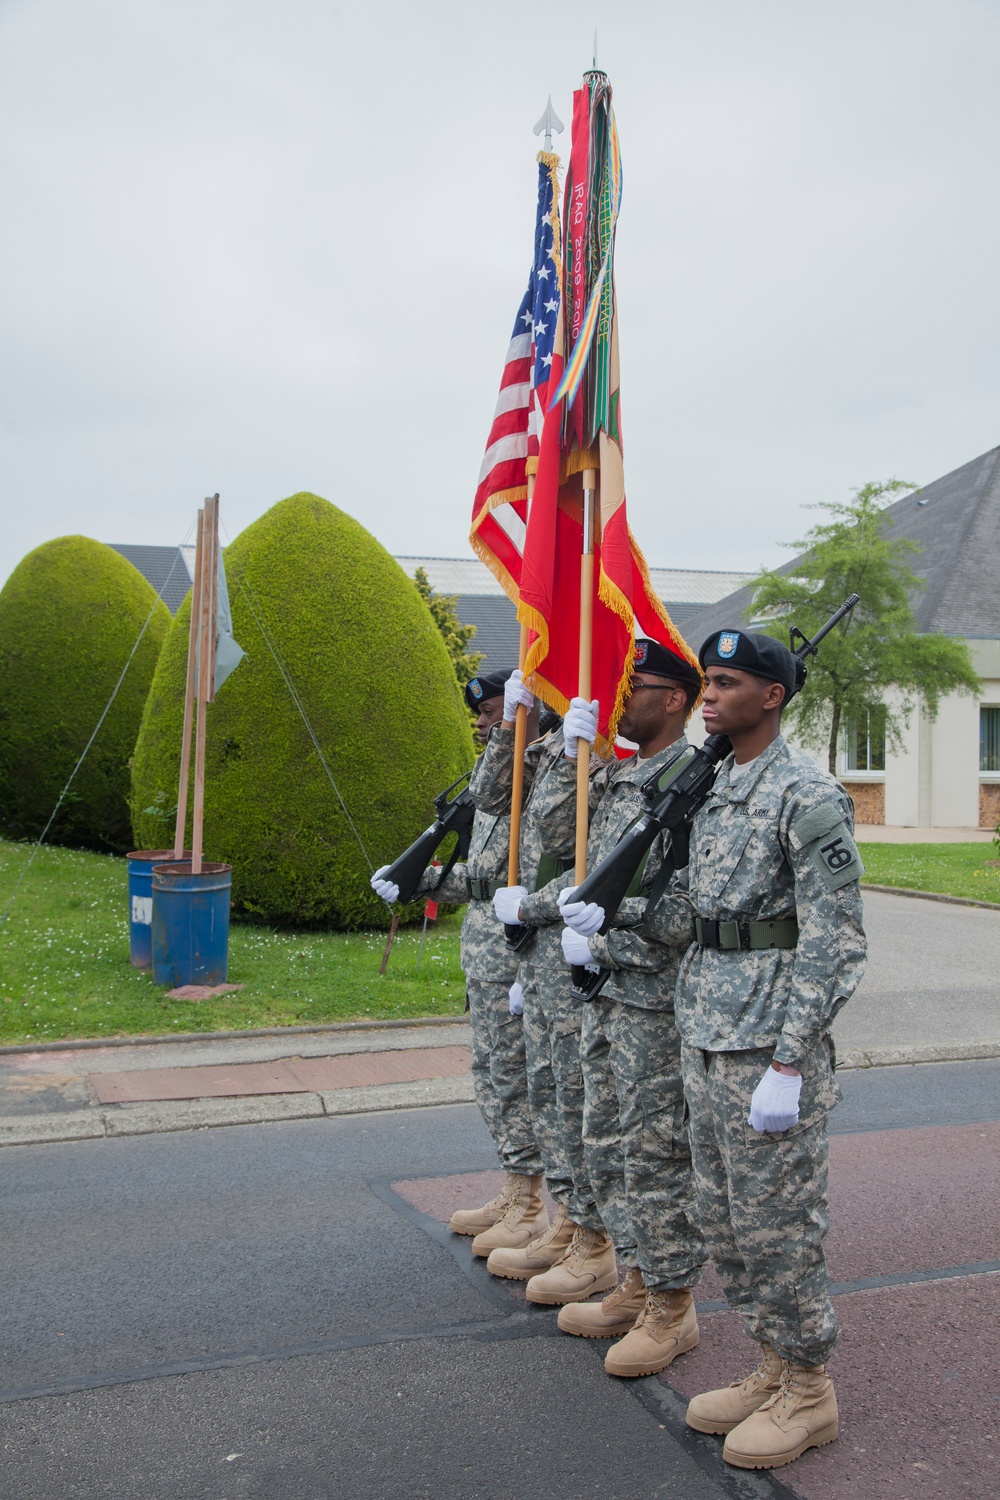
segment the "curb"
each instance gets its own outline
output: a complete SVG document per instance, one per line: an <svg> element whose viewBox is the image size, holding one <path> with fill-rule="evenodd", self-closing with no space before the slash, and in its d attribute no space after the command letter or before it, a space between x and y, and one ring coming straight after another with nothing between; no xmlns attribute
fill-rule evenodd
<svg viewBox="0 0 1000 1500"><path fill-rule="evenodd" d="M297 1026L156 1035L118 1036L105 1038L67 1039L42 1042L0 1045L0 1056L42 1052L101 1049L110 1047L153 1046L168 1043L191 1043L272 1037L432 1027L462 1024L466 1018L466 1012L453 1016L443 1016L333 1023L308 1026Z"/></svg>
<svg viewBox="0 0 1000 1500"><path fill-rule="evenodd" d="M1000 912L1000 902L989 902L908 888L873 884L861 881L862 894L867 891L927 900L942 903L973 907Z"/></svg>
<svg viewBox="0 0 1000 1500"><path fill-rule="evenodd" d="M934 1044L919 1047L871 1049L844 1052L838 1056L837 1071L871 1068L962 1061L986 1060L1000 1057L1000 1041L985 1040L960 1043Z"/></svg>
<svg viewBox="0 0 1000 1500"><path fill-rule="evenodd" d="M0 1119L0 1147L118 1138L224 1126L255 1124L474 1102L473 1083L470 1075L395 1084L367 1086L321 1093L307 1093L117 1105L103 1108Z"/></svg>
<svg viewBox="0 0 1000 1500"><path fill-rule="evenodd" d="M390 1084L374 1085L324 1092L127 1104L90 1109L0 1119L0 1147L108 1139L189 1130L321 1118L475 1102L471 1075ZM845 1052L839 1060L838 1071L1000 1058L1000 1041L985 1040L908 1048L869 1049Z"/></svg>

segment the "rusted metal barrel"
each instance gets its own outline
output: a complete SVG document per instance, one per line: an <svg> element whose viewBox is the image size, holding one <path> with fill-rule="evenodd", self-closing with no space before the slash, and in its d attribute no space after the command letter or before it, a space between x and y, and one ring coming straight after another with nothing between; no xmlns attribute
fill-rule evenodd
<svg viewBox="0 0 1000 1500"><path fill-rule="evenodd" d="M227 981L229 924L232 865L204 862L200 873L192 874L191 861L153 865L152 873L152 964L154 982L171 988L190 984L213 985Z"/></svg>

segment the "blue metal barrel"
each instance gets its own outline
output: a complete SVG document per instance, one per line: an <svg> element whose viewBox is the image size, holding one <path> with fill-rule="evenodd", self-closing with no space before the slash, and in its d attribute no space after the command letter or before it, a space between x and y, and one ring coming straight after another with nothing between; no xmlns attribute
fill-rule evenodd
<svg viewBox="0 0 1000 1500"><path fill-rule="evenodd" d="M154 865L174 862L173 849L150 851L133 851L127 855L130 953L130 963L137 968L149 969L152 965L151 923L152 919L152 870ZM189 861L192 853L185 850L180 859Z"/></svg>
<svg viewBox="0 0 1000 1500"><path fill-rule="evenodd" d="M192 873L191 862L155 864L152 871L152 962L154 983L171 988L189 984L210 985L225 983L227 978L230 901L232 866L225 864L204 862L200 874Z"/></svg>

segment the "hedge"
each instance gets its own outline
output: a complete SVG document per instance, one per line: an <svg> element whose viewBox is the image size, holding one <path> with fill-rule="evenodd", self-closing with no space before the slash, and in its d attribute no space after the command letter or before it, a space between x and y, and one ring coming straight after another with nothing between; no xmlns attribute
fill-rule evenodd
<svg viewBox="0 0 1000 1500"><path fill-rule="evenodd" d="M129 763L156 662L170 627L170 614L143 576L114 549L82 536L67 536L44 544L23 558L0 593L0 827L8 837L36 838L44 827L69 776L95 728L146 620L152 616L109 714L74 781L48 837L56 843L122 853L131 847L129 804Z"/></svg>
<svg viewBox="0 0 1000 1500"><path fill-rule="evenodd" d="M428 825L434 795L471 765L475 754L467 714L445 645L425 604L393 558L350 516L314 494L300 493L278 502L224 551L236 638L248 653L207 711L205 858L233 864L233 906L249 916L288 924L356 928L388 925L389 909L370 892L368 865L261 630L265 626L289 672L352 819L374 866L389 862ZM137 844L157 844L163 837L158 807L167 812L176 801L190 604L180 610L160 660L139 735L133 769L133 816Z"/></svg>

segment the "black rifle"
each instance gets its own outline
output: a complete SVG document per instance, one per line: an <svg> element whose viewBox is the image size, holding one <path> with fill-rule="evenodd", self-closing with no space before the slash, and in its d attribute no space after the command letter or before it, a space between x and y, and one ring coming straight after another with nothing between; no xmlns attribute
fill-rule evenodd
<svg viewBox="0 0 1000 1500"><path fill-rule="evenodd" d="M588 874L575 893L575 901L596 903L605 910L600 932L606 932L655 838L662 833L670 836L665 856L666 869L659 874L655 889L658 898L674 870L687 865L691 821L709 796L719 765L732 749L728 737L712 733L701 747L686 750L680 760L656 775L641 787L647 806L641 817L628 829L614 849ZM816 654L819 643L859 603L860 595L852 594L830 617L811 640L793 625L790 632L790 646L797 660L796 684L790 697L802 689L807 677L806 656ZM598 996L612 971L595 966L572 966L573 992L576 999L593 1000Z"/></svg>
<svg viewBox="0 0 1000 1500"><path fill-rule="evenodd" d="M466 772L434 799L436 819L383 873L382 878L396 884L399 889L398 899L403 905L413 899L425 870L448 833L457 833L457 842L440 874L435 890L441 885L458 859L467 857L471 843L472 825L476 809L467 786L449 800L449 794L469 779L471 772Z"/></svg>

